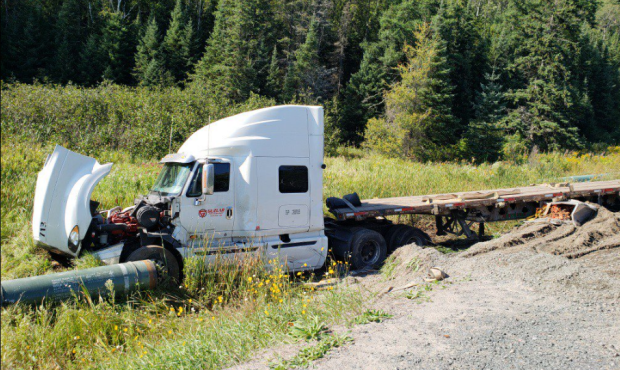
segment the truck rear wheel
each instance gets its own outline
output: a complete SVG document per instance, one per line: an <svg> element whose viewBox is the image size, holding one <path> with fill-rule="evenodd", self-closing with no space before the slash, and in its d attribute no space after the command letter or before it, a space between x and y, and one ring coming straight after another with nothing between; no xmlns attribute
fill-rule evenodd
<svg viewBox="0 0 620 370"><path fill-rule="evenodd" d="M351 247L350 262L353 269L374 268L378 267L385 260L387 252L387 248L385 240L381 234L375 231L359 227L353 229L353 235L351 243Z"/></svg>
<svg viewBox="0 0 620 370"><path fill-rule="evenodd" d="M175 256L168 250L162 246L154 245L149 245L137 249L131 253L127 259L129 261L152 260L158 268L158 275L163 271L165 275L171 279L171 283L178 284L180 281L181 274L179 264Z"/></svg>
<svg viewBox="0 0 620 370"><path fill-rule="evenodd" d="M391 229L390 237L388 243L391 252L400 247L413 243L421 247L428 245L430 242L430 238L427 234L420 230L416 228L404 225L394 225Z"/></svg>

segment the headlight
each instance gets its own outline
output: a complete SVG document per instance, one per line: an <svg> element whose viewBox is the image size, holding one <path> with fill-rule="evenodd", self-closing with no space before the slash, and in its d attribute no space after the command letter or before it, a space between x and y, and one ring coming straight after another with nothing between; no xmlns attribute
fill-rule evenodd
<svg viewBox="0 0 620 370"><path fill-rule="evenodd" d="M74 252L77 250L79 242L79 228L76 224L70 233L68 242L68 246L70 250Z"/></svg>

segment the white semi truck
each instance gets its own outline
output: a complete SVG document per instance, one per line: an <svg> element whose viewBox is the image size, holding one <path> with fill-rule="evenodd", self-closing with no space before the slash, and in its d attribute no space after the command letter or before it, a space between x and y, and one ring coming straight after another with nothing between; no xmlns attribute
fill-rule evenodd
<svg viewBox="0 0 620 370"><path fill-rule="evenodd" d="M57 146L38 175L33 214L33 236L39 245L53 252L75 257L85 250L91 251L107 264L148 259L153 259L166 264L172 277L180 278L184 258L197 254L206 255L208 259L216 254L257 254L267 260L278 258L292 271L317 269L323 265L329 250L323 214L323 108L307 106L278 106L244 113L209 124L191 135L176 153L165 156L161 161L163 168L148 194L136 200L134 205L124 209L97 211L98 203L91 201L91 194L98 182L110 172L112 164L101 165L95 160ZM370 232L370 244L362 247L364 255L353 260L356 266L379 264L386 256L386 243L380 234Z"/></svg>
<svg viewBox="0 0 620 370"><path fill-rule="evenodd" d="M589 199L617 204L620 182L616 180L561 188L530 187L479 192L369 200L362 203L354 192L343 199L329 198L326 203L336 219L323 218L323 111L321 107L288 105L266 108L235 115L207 125L190 136L177 153L165 156L161 161L163 168L148 194L136 199L133 206L102 211L98 210L98 203L90 199L94 186L110 172L112 164L99 164L96 160L57 146L38 175L33 212L33 235L36 242L51 252L73 257L89 250L108 264L151 259L166 269L174 279L182 279L183 259L193 255L203 255L208 261L218 255L242 256L251 254L266 260L279 260L291 271L311 270L323 267L329 248L338 257L350 260L353 268L375 267L382 263L388 251L408 243L427 244L430 239L427 234L413 227L393 224L384 216L408 214L430 214L436 217L438 234L449 232L474 237L470 224L529 217L543 202L565 198Z"/></svg>

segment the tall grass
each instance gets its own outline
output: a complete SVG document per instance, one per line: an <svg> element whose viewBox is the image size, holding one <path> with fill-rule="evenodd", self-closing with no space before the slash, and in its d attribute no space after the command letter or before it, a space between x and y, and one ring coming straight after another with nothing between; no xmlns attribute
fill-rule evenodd
<svg viewBox="0 0 620 370"><path fill-rule="evenodd" d="M390 159L378 156L368 156L351 159L344 156L329 158L326 162L328 167L324 174L324 191L326 196L340 196L356 190L362 199L431 194L521 186L560 181L567 176L595 174L608 174L599 179L620 178L620 147L612 147L600 154L581 153L575 152L538 154L520 163L503 162L479 164L446 162L447 163L420 163L397 159Z"/></svg>
<svg viewBox="0 0 620 370"><path fill-rule="evenodd" d="M293 322L322 322L324 326L346 323L363 311L368 295L341 285L332 290L311 294L301 288L291 276L277 269L265 269L259 259L221 260L207 267L196 257L187 264L185 285L174 291L139 292L123 303L118 303L113 300L91 300L85 297L56 306L45 305L35 308L16 306L2 309L2 362L4 366L26 368L97 368L116 369L149 368L190 368L215 369L249 359L256 350L287 339Z"/></svg>

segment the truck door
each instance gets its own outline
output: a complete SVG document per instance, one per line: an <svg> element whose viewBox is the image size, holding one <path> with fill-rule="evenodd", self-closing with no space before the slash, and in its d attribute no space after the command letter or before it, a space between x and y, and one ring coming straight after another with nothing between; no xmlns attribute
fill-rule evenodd
<svg viewBox="0 0 620 370"><path fill-rule="evenodd" d="M258 159L258 202L257 217L260 230L273 230L274 235L304 232L309 230L310 208L310 194L308 168L310 161L306 158L276 158L264 157Z"/></svg>
<svg viewBox="0 0 620 370"><path fill-rule="evenodd" d="M186 229L190 239L188 243L196 247L202 247L224 245L231 244L235 213L234 184L234 178L231 161L224 158L214 163L215 175L214 191L212 195L203 196L201 192L202 170L202 164L197 163L193 171L188 185L185 192L181 197L180 216L181 225Z"/></svg>

